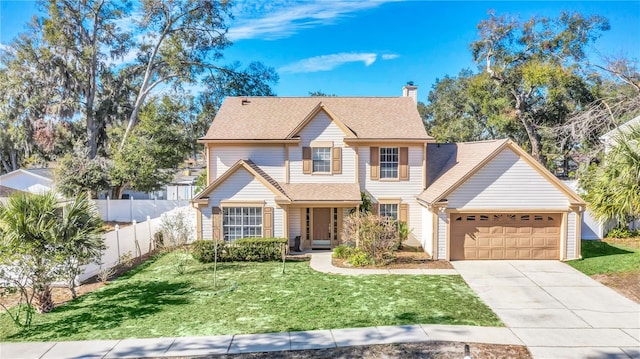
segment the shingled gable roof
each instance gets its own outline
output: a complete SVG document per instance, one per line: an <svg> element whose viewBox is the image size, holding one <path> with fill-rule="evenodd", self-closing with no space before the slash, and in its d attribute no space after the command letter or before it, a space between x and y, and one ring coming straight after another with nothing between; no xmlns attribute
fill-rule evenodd
<svg viewBox="0 0 640 359"><path fill-rule="evenodd" d="M294 184L281 184L269 175L251 160L240 160L232 166L221 176L214 181L195 197L191 202L197 202L204 199L216 188L227 180L234 173L243 168L253 175L257 179L273 192L277 196L276 200L287 202L340 202L359 203L361 200L359 185L354 183L344 184L340 183L332 184L316 183Z"/></svg>
<svg viewBox="0 0 640 359"><path fill-rule="evenodd" d="M494 158L504 149L509 148L522 158L544 177L571 199L573 204L585 204L582 199L517 145L509 139L485 141L441 144L431 143L427 145L427 174L428 188L417 197L420 201L428 205L432 205L442 200Z"/></svg>
<svg viewBox="0 0 640 359"><path fill-rule="evenodd" d="M295 184L283 184L287 196L294 202L338 202L361 203L361 194L359 185L355 183L297 183Z"/></svg>
<svg viewBox="0 0 640 359"><path fill-rule="evenodd" d="M320 106L336 121L343 124L360 139L410 139L433 140L427 134L413 99L406 97L227 97L220 108L207 133L199 142L234 140L286 140Z"/></svg>
<svg viewBox="0 0 640 359"><path fill-rule="evenodd" d="M222 175L215 180L193 198L192 202L196 202L199 200L205 199L212 191L227 180L230 176L241 168L243 168L253 175L257 179L273 192L277 196L281 196L283 200L288 198L279 183L276 181L253 162L250 160L245 160L241 159L232 166Z"/></svg>

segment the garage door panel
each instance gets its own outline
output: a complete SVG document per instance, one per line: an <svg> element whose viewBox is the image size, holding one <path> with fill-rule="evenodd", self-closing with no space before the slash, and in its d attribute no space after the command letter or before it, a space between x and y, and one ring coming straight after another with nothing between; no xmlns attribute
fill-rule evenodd
<svg viewBox="0 0 640 359"><path fill-rule="evenodd" d="M559 259L560 229L562 214L546 214L524 213L510 214L472 213L471 214L457 215L451 217L451 259ZM458 217L461 221L455 221Z"/></svg>
<svg viewBox="0 0 640 359"><path fill-rule="evenodd" d="M481 259L490 258L491 256L491 250L489 249L484 248L482 249L478 249L477 251L477 255L476 259Z"/></svg>
<svg viewBox="0 0 640 359"><path fill-rule="evenodd" d="M464 251L465 257L472 260L474 259L478 259L477 251L474 249L465 249Z"/></svg>
<svg viewBox="0 0 640 359"><path fill-rule="evenodd" d="M508 227L504 227L504 233L507 234L517 234L518 232L518 231L517 227L510 226Z"/></svg>
<svg viewBox="0 0 640 359"><path fill-rule="evenodd" d="M542 237L533 237L532 240L532 246L537 247L544 247L548 245L548 238Z"/></svg>
<svg viewBox="0 0 640 359"><path fill-rule="evenodd" d="M532 245L532 238L528 237L524 238L518 238L517 241L517 246L520 247L531 247Z"/></svg>
<svg viewBox="0 0 640 359"><path fill-rule="evenodd" d="M528 248L524 249L522 248L518 248L517 251L517 259L532 259L532 249Z"/></svg>
<svg viewBox="0 0 640 359"><path fill-rule="evenodd" d="M492 238L483 237L479 237L476 244L481 247L490 247Z"/></svg>
<svg viewBox="0 0 640 359"><path fill-rule="evenodd" d="M501 248L493 248L495 249L491 249L491 259L505 259L505 249Z"/></svg>
<svg viewBox="0 0 640 359"><path fill-rule="evenodd" d="M490 241L490 246L493 247L501 247L501 248L505 247L505 239L503 238L500 237L496 238L491 238Z"/></svg>

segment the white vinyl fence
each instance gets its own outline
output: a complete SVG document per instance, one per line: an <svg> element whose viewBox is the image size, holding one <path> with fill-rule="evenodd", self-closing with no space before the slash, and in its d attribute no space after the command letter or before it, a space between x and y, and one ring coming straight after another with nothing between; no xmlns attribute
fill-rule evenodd
<svg viewBox="0 0 640 359"><path fill-rule="evenodd" d="M101 264L97 264L93 263L86 266L84 273L78 277L78 281L81 282L98 274L102 268L111 268L119 264L121 257L130 253L131 258L137 258L145 255L154 250L153 243L154 234L160 230L162 221L162 216L171 216L178 212L183 212L188 220L192 235L190 241L195 240L196 234L196 212L192 207L188 206L174 209L163 214L163 215L140 222L135 222L128 226L109 232L104 235L106 248L102 256Z"/></svg>
<svg viewBox="0 0 640 359"><path fill-rule="evenodd" d="M104 200L95 200L96 205L99 210L101 217L104 221L131 222L135 221L139 222L146 221L147 217L154 218L158 218L164 213L171 210L189 205L189 200L138 200L134 199L114 200L108 198Z"/></svg>

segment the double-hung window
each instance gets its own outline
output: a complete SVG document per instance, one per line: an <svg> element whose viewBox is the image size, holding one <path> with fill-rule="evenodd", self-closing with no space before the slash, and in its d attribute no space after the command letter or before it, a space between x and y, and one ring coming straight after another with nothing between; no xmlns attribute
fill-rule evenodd
<svg viewBox="0 0 640 359"><path fill-rule="evenodd" d="M379 213L381 217L385 217L390 218L394 220L398 220L398 204L396 203L383 203L379 204Z"/></svg>
<svg viewBox="0 0 640 359"><path fill-rule="evenodd" d="M380 147L380 178L398 178L398 174L399 154L398 147Z"/></svg>
<svg viewBox="0 0 640 359"><path fill-rule="evenodd" d="M312 150L312 159L313 173L331 173L331 153L332 147L313 147Z"/></svg>
<svg viewBox="0 0 640 359"><path fill-rule="evenodd" d="M224 240L231 241L241 238L245 238L262 237L262 207L225 207L223 210L223 235Z"/></svg>

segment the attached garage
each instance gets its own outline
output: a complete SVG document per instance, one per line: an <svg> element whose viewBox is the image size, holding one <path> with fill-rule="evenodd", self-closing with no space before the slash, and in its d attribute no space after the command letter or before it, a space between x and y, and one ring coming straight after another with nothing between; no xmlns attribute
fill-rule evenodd
<svg viewBox="0 0 640 359"><path fill-rule="evenodd" d="M459 213L451 214L450 223L451 228L450 241L451 260L514 259L560 259L561 227L562 214L556 213Z"/></svg>
<svg viewBox="0 0 640 359"><path fill-rule="evenodd" d="M427 144L427 189L418 197L418 201L423 207L423 218L428 218L432 232L422 235L423 248L430 249L433 259L452 260L564 260L580 258L580 219L585 208L584 201L519 147L509 140L490 141L450 144Z"/></svg>

